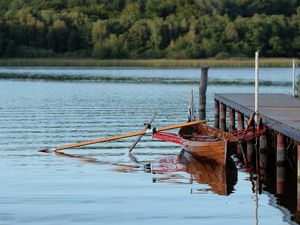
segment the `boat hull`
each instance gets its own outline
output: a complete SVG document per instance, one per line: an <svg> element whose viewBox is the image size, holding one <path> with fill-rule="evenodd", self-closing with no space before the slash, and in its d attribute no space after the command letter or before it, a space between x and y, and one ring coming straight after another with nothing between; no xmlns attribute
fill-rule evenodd
<svg viewBox="0 0 300 225"><path fill-rule="evenodd" d="M181 128L179 132L179 136L183 139L186 144L185 150L198 157L203 157L209 160L212 160L220 164L226 164L227 159L234 151L232 142L233 143L237 141L236 137L228 133L215 128L209 126L205 124L201 124L191 127L185 127Z"/></svg>
<svg viewBox="0 0 300 225"><path fill-rule="evenodd" d="M225 164L228 156L227 151L227 144L225 141L211 142L196 142L198 143L187 141L187 147L185 147L185 150L196 156L201 157L203 157L207 159L215 161L219 164Z"/></svg>

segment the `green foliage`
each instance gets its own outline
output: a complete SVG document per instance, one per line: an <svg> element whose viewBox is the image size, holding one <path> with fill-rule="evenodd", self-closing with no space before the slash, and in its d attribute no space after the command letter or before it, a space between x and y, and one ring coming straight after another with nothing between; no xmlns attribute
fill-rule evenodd
<svg viewBox="0 0 300 225"><path fill-rule="evenodd" d="M51 50L42 49L30 47L28 46L19 46L16 52L16 55L19 57L39 58L41 57L45 58L46 57L51 57L55 56L54 52Z"/></svg>
<svg viewBox="0 0 300 225"><path fill-rule="evenodd" d="M124 58L128 58L129 53L128 52L127 48L123 46L122 42L115 34L111 34L108 38L103 40L99 40L95 45L93 52L93 57L101 59L111 59Z"/></svg>
<svg viewBox="0 0 300 225"><path fill-rule="evenodd" d="M162 0L25 0L0 0L0 57L46 57L60 55L79 57L91 56L102 59L139 58L164 58L185 59L213 57L220 59L231 57L237 57L252 56L254 51L260 50L262 56L273 57L283 57L300 56L300 0Z"/></svg>

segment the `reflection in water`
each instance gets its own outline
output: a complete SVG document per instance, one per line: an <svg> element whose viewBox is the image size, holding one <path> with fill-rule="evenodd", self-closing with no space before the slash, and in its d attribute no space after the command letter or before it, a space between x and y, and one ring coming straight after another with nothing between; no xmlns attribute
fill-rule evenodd
<svg viewBox="0 0 300 225"><path fill-rule="evenodd" d="M198 189L192 189L190 192L194 194L199 193L206 193L207 191L211 191L217 194L222 195L228 195L233 192L234 186L237 182L237 170L234 163L229 160L225 167L221 165L214 161L201 158L197 158L191 154L186 151L182 150L178 157L169 157L160 159L158 163L151 163L151 172L154 174L163 174L164 176L156 178L152 178L154 183L162 182L182 184L190 184L195 181L200 184L206 184L210 186L210 188ZM188 179L181 175L180 172L185 172L189 174L190 178ZM144 167L149 169L149 165L145 164ZM135 163L138 160L134 157Z"/></svg>
<svg viewBox="0 0 300 225"><path fill-rule="evenodd" d="M182 150L178 156L165 156L156 160L151 162L145 161L140 161L133 154L129 154L129 159L135 164L115 163L81 155L76 155L60 152L56 152L56 155L71 158L77 158L82 160L87 163L102 165L110 165L114 166L111 170L116 172L129 173L139 172L141 167L145 172L149 173L163 175L159 177L155 177L152 179L153 183L163 183L190 184L195 181L200 184L206 184L210 186L210 188L198 189L192 189L190 192L194 194L199 193L204 193L211 191L220 195L228 195L233 192L237 179L237 170L234 163L229 160L225 167L213 161L208 161L204 159L195 157L186 151ZM182 174L182 172L189 174L189 178Z"/></svg>
<svg viewBox="0 0 300 225"><path fill-rule="evenodd" d="M228 195L232 193L234 189L234 186L237 182L237 170L233 161L229 160L228 161L225 167L213 161L208 161L202 158L197 158L185 151L182 151L179 156L180 162L184 164L188 173L192 175L193 179L200 184L208 184L213 192L220 195Z"/></svg>
<svg viewBox="0 0 300 225"><path fill-rule="evenodd" d="M87 157L83 155L75 155L62 152L55 152L56 155L59 156L71 158L75 158L83 160L86 163L101 165L111 165L117 167L113 169L113 170L117 172L127 172L125 173L132 172L136 172L137 169L141 167L139 165L135 165L120 163L111 163L113 162L99 160L95 158L89 157Z"/></svg>
<svg viewBox="0 0 300 225"><path fill-rule="evenodd" d="M202 158L198 158L183 150L182 150L178 156L174 155L148 154L129 154L126 162L116 162L100 160L96 158L83 155L74 155L61 152L57 152L56 155L65 157L82 159L85 163L101 165L108 165L112 166L111 171L125 173L131 173L144 172L153 174L152 182L155 183L194 184L196 183L200 184L209 185L199 188L194 188L190 190L191 194L203 194L211 192L220 195L229 195L234 192L234 187L237 182L237 169L233 161L228 161L225 167L214 162ZM299 216L296 209L296 191L297 187L296 183L295 176L285 176L293 173L289 167L281 165L276 167L276 171L274 174L274 168L267 165L273 162L267 162L267 151L260 151L257 171L254 169L249 170L249 180L252 185L253 199L254 203L253 208L254 223L259 225L259 213L260 199L259 195L262 194L269 196L269 205L270 205L280 210L284 215L284 220L292 225L295 221L299 223ZM252 165L249 165L249 168L256 168ZM140 156L144 160L139 160Z"/></svg>
<svg viewBox="0 0 300 225"><path fill-rule="evenodd" d="M256 159L256 163L250 164L248 166L251 170L248 170L249 174L249 180L252 184L252 188L254 204L254 218L255 224L259 224L259 208L260 204L259 202L260 198L259 195L263 194L268 196L269 199L268 204L273 207L281 211L283 215L283 220L289 224L300 224L300 221L297 210L297 178L296 173L294 168L295 160L286 158L286 162L281 162L274 165L276 163L276 159L273 154L273 148L264 148L259 150Z"/></svg>
<svg viewBox="0 0 300 225"><path fill-rule="evenodd" d="M44 74L65 72L70 75L107 76L114 78L108 82L44 82L1 80L0 89L1 115L1 162L0 224L20 224L25 221L29 224L49 224L81 222L115 224L124 221L131 224L143 223L217 224L226 221L230 224L252 224L248 215L253 213L249 208L249 183L244 178L247 174L240 170L241 181L229 197L219 197L214 194L208 184L198 184L193 175L186 172L186 165L181 163L176 155L180 152L180 148L171 144L152 141L150 137L139 143L139 148L133 151L139 162L134 162L124 154L132 143L131 139L85 147L64 152L72 154L75 158L62 158L70 156L60 154L60 158L35 152L42 147L55 146L59 143L73 143L79 140L94 139L120 133L134 131L144 123L154 111L160 112L154 123L163 126L186 119L187 93L192 89L198 89L199 69L117 69L113 68L88 70L84 69L41 69L21 68L19 73ZM213 97L215 92L252 92L252 87L246 85L251 80L252 68L219 68L210 70L210 81L213 85L207 91L207 109L213 109ZM296 194L294 183L292 190L289 185L285 186L284 193L280 198L263 195L265 201L260 202L259 215L262 224L277 224L284 214L278 211L278 205L287 205L283 202L293 202L293 207L287 206L294 215ZM279 69L264 68L264 77L273 81L285 82L289 68ZM161 159L173 159L175 164L165 162L165 166L179 171L160 174L152 174ZM169 180L193 183L185 185L151 184L151 180L169 176ZM290 88L279 86L262 86L262 92L278 92L287 93ZM203 195L196 195L183 199L192 189L202 188ZM117 77L138 77L128 84ZM271 184L266 187L274 188L276 183L267 175L266 180ZM242 85L226 85L242 78ZM207 110L208 119L213 120L213 110ZM216 79L228 81L217 87ZM290 178L290 173L286 170L286 183ZM267 205L270 199L275 199L271 206ZM154 82L150 81L154 76L158 78ZM115 174L112 170L120 172Z"/></svg>

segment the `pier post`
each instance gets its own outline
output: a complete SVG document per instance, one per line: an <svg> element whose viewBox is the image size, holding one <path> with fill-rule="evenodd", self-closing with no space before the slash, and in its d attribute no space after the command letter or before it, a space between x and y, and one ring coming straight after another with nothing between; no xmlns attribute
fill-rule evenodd
<svg viewBox="0 0 300 225"><path fill-rule="evenodd" d="M244 128L244 114L243 114L240 112L238 112L237 115L237 126L238 130L243 130ZM239 157L242 153L242 149L240 145L238 145L237 148L237 153Z"/></svg>
<svg viewBox="0 0 300 225"><path fill-rule="evenodd" d="M235 130L235 110L232 108L230 108L229 113L229 132L231 132Z"/></svg>
<svg viewBox="0 0 300 225"><path fill-rule="evenodd" d="M248 140L247 143L247 162L251 164L252 163L254 162L254 152L255 154L254 147L254 140L252 139L253 140ZM248 127L252 127L253 129L252 129L246 133L249 134L254 134L254 126L254 122L252 117L251 116L248 120L247 125L248 123Z"/></svg>
<svg viewBox="0 0 300 225"><path fill-rule="evenodd" d="M203 66L201 70L201 74L199 90L199 119L202 120L206 119L206 95L207 87L208 75L208 71L209 67L207 66Z"/></svg>
<svg viewBox="0 0 300 225"><path fill-rule="evenodd" d="M292 86L292 92L293 90L292 95L294 97L296 97L296 71L295 73L296 69L295 71L296 67L296 63L294 58L293 60L292 63L293 67L292 65L293 70L292 70L293 72L292 73L293 77L292 81L293 79Z"/></svg>
<svg viewBox="0 0 300 225"><path fill-rule="evenodd" d="M283 163L285 160L285 147L286 137L283 135L279 133L278 135L277 133L277 164L283 164Z"/></svg>
<svg viewBox="0 0 300 225"><path fill-rule="evenodd" d="M265 134L259 137L259 168L260 174L263 180L265 178L265 174L267 165L267 150L268 148L267 143L267 139Z"/></svg>
<svg viewBox="0 0 300 225"><path fill-rule="evenodd" d="M220 105L219 101L215 99L214 102L215 107L214 110L214 126L215 128L219 128L220 112Z"/></svg>
<svg viewBox="0 0 300 225"><path fill-rule="evenodd" d="M219 105L221 105L220 114L220 129L225 131L226 129L226 105L222 103Z"/></svg>
<svg viewBox="0 0 300 225"><path fill-rule="evenodd" d="M298 143L297 146L297 212L300 212L300 143Z"/></svg>
<svg viewBox="0 0 300 225"><path fill-rule="evenodd" d="M251 164L252 163L254 162L254 141L252 140L248 140L247 143L247 162ZM248 134L253 134L253 131L249 131L251 132L248 132Z"/></svg>
<svg viewBox="0 0 300 225"><path fill-rule="evenodd" d="M276 190L277 194L282 194L284 193L285 183L285 170L284 166L285 156L285 148L286 138L285 136L281 134L277 134L277 157L276 162L277 160L276 167Z"/></svg>
<svg viewBox="0 0 300 225"><path fill-rule="evenodd" d="M237 115L237 122L238 130L243 130L244 128L244 115L240 112L238 112Z"/></svg>

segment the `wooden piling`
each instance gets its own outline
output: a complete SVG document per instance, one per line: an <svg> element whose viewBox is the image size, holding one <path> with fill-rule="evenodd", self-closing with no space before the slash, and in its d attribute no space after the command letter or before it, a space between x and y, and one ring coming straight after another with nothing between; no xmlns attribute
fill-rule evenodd
<svg viewBox="0 0 300 225"><path fill-rule="evenodd" d="M255 151L254 150L254 141L252 140L248 140L247 143L247 162L251 164L252 163L254 162L254 155ZM249 134L253 134L253 132L251 131L249 132L247 133Z"/></svg>
<svg viewBox="0 0 300 225"><path fill-rule="evenodd" d="M243 130L244 128L244 114L243 114L240 112L238 112L237 115L237 122L238 130Z"/></svg>
<svg viewBox="0 0 300 225"><path fill-rule="evenodd" d="M215 128L219 128L220 112L220 106L219 101L215 100L214 103L215 103L214 106L215 104L214 111L214 126Z"/></svg>
<svg viewBox="0 0 300 225"><path fill-rule="evenodd" d="M254 157L255 153L254 146L254 140L252 139L253 140L248 140L247 143L247 162L251 164L252 163L254 162ZM254 122L252 117L248 118L248 127L253 127L253 129L252 129L246 133L250 134L248 135L254 134Z"/></svg>
<svg viewBox="0 0 300 225"><path fill-rule="evenodd" d="M285 187L285 169L284 165L277 165L276 168L276 193L279 195L284 193Z"/></svg>
<svg viewBox="0 0 300 225"><path fill-rule="evenodd" d="M282 165L285 160L285 147L286 137L283 135L279 133L278 135L277 133L277 159L276 157L277 164L281 164Z"/></svg>
<svg viewBox="0 0 300 225"><path fill-rule="evenodd" d="M277 160L276 167L276 193L278 194L282 194L284 193L285 183L285 170L284 166L285 156L285 149L286 137L283 135L279 133L278 135L277 133L277 142L276 140L277 146L277 153L276 162Z"/></svg>
<svg viewBox="0 0 300 225"><path fill-rule="evenodd" d="M298 143L297 146L297 212L300 212L300 143Z"/></svg>
<svg viewBox="0 0 300 225"><path fill-rule="evenodd" d="M220 113L220 129L225 131L226 129L226 105L221 103L220 106L221 104Z"/></svg>
<svg viewBox="0 0 300 225"><path fill-rule="evenodd" d="M237 126L238 130L243 130L244 128L244 114L243 114L240 112L238 112L237 115ZM237 147L237 152L238 156L241 156L242 152L242 147L243 146L239 145Z"/></svg>
<svg viewBox="0 0 300 225"><path fill-rule="evenodd" d="M199 90L199 119L202 120L206 118L206 96L208 76L208 71L209 67L207 66L203 66L201 70L201 74Z"/></svg>
<svg viewBox="0 0 300 225"><path fill-rule="evenodd" d="M266 135L263 135L259 137L259 170L262 181L263 180L265 179L267 163L267 151L268 147L267 144L267 140Z"/></svg>
<svg viewBox="0 0 300 225"><path fill-rule="evenodd" d="M235 130L235 110L232 108L230 108L229 113L229 132L231 132Z"/></svg>

